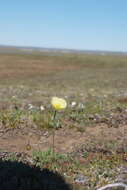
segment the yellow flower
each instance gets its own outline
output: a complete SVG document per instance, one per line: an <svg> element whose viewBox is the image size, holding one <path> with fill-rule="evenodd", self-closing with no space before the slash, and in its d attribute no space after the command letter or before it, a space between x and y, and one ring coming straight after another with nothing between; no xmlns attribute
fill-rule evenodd
<svg viewBox="0 0 127 190"><path fill-rule="evenodd" d="M51 101L52 106L57 110L61 110L66 108L67 107L67 103L66 100L62 99L63 98L53 97Z"/></svg>

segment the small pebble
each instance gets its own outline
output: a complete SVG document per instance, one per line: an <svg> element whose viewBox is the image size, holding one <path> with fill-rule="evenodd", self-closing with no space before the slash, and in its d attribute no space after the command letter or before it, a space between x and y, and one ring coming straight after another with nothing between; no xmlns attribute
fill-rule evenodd
<svg viewBox="0 0 127 190"><path fill-rule="evenodd" d="M74 180L75 182L81 184L86 184L84 183L88 182L88 177L87 179L84 175L80 174L76 176Z"/></svg>

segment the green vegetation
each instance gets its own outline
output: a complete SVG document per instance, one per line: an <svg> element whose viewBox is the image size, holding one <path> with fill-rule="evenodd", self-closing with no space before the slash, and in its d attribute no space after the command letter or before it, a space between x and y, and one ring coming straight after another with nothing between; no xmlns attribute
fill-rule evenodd
<svg viewBox="0 0 127 190"><path fill-rule="evenodd" d="M107 184L107 183L111 183L115 182L119 173L120 166L121 166L125 163L124 158L122 155L115 154L111 154L107 155L101 153L93 155L92 156L90 152L83 160L83 157L79 159L79 157L74 156L70 155L57 153L53 154L53 152L50 148L49 150L43 152L41 151L33 152L32 161L33 159L33 166L40 167L41 169L46 168L50 171L57 172L61 175L63 176L67 183L71 183L73 184L72 189L76 190L78 189L82 190L85 184L85 190L91 189L98 188ZM20 155L20 157L13 153L6 156L6 159L2 159L2 160L11 161L16 161L20 163L22 162L25 163L26 161L25 155ZM76 182L78 175L82 175L86 178L86 182L82 184ZM26 162L29 163L29 160ZM31 166L31 161L30 164Z"/></svg>

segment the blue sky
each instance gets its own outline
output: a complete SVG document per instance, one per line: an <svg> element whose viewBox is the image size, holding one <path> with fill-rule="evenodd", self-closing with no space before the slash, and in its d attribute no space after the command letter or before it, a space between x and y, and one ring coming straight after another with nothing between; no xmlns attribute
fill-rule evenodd
<svg viewBox="0 0 127 190"><path fill-rule="evenodd" d="M123 51L127 51L127 0L20 0L22 1L14 0L2 0L0 3L0 44L7 45L32 46L58 48L80 49L89 50L100 50Z"/></svg>

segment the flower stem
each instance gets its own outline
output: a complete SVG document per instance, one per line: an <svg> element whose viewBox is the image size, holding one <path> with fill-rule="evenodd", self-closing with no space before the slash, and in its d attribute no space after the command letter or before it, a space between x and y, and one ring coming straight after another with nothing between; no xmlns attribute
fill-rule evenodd
<svg viewBox="0 0 127 190"><path fill-rule="evenodd" d="M53 137L52 141L53 139L53 156L54 158L55 146L55 129L53 127L52 137ZM53 120L55 120L56 116L56 112L57 114L56 109L53 116Z"/></svg>
<svg viewBox="0 0 127 190"><path fill-rule="evenodd" d="M56 109L53 116L53 119L57 118L56 117L56 112L57 114Z"/></svg>
<svg viewBox="0 0 127 190"><path fill-rule="evenodd" d="M54 151L55 147L54 146L55 142L54 144L55 132L53 128L53 133L52 134L53 140L52 138L53 142L53 156L54 158L54 154L55 150Z"/></svg>

